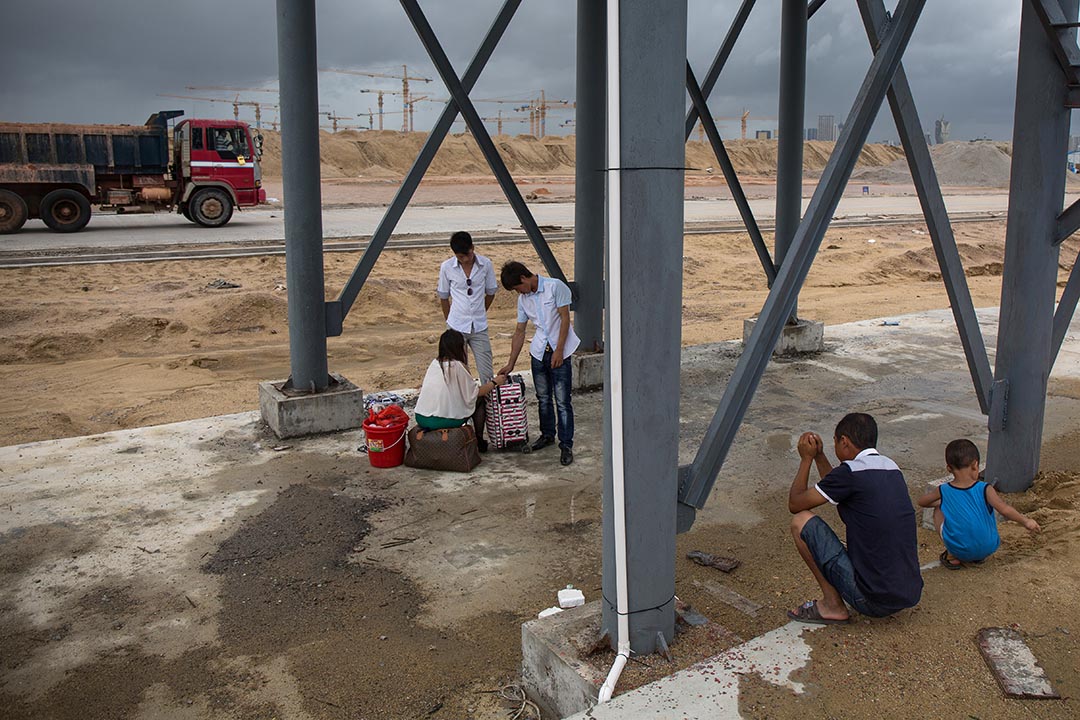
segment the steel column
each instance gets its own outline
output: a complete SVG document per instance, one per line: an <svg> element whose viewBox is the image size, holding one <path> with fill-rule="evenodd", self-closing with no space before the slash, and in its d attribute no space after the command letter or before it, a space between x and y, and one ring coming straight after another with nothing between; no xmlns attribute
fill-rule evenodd
<svg viewBox="0 0 1080 720"><path fill-rule="evenodd" d="M1071 111L1065 107L1066 79L1057 58L1053 40L1048 37L1031 2L1022 5L1009 203L994 384L1004 383L1008 390L1007 399L992 398L995 405L1001 404L1001 413L992 415L986 463L986 479L1004 493L1027 490L1039 469L1047 384L1052 358L1052 341L1059 249L1055 244L1058 217L1062 210L1065 178L1062 166L1068 147ZM1078 0L1054 0L1067 18L1077 18Z"/></svg>
<svg viewBox="0 0 1080 720"><path fill-rule="evenodd" d="M774 258L778 265L783 263L800 220L803 171L803 136L806 88L807 10L805 0L782 0L781 19L778 127L779 131L776 188L776 207L774 237ZM790 315L789 322L796 322L797 304Z"/></svg>
<svg viewBox="0 0 1080 720"><path fill-rule="evenodd" d="M419 5L418 0L400 0L401 4L468 127L532 244L549 275L566 282L566 277L542 234L488 133L486 128Z"/></svg>
<svg viewBox="0 0 1080 720"><path fill-rule="evenodd" d="M627 573L629 593L629 640L635 653L649 653L656 650L658 633L670 644L674 634L676 499L678 457L684 177L685 147L683 123L686 34L686 0L622 0L619 21L621 54L619 72L621 117L609 117L609 123L620 123L621 167L611 168L621 186L621 298L607 300L608 328L613 312L621 312L622 339L617 350L610 346L605 356L609 374L617 351L622 367L621 386L629 390L623 396L623 422ZM615 647L618 640L614 543L611 395L614 378L605 382L603 540L603 628Z"/></svg>
<svg viewBox="0 0 1080 720"><path fill-rule="evenodd" d="M341 334L340 322L347 314L418 187L458 114L458 108L452 97L445 106L412 166L376 229L363 255L337 299L340 309L336 331L330 334ZM461 83L466 92L471 91L522 0L506 0L462 78Z"/></svg>
<svg viewBox="0 0 1080 720"><path fill-rule="evenodd" d="M724 40L703 80L700 89L703 96L707 100L747 20L756 0L743 0L729 29ZM685 140L689 139L700 116L698 108L692 106L688 111L685 122Z"/></svg>
<svg viewBox="0 0 1080 720"><path fill-rule="evenodd" d="M703 507L785 324L797 300L798 294L885 96L926 0L901 0L886 36L872 62L850 112L842 134L829 160L762 311L725 391L724 395L692 465L683 471L679 498L686 508L680 507L680 529L686 529L693 520L693 509Z"/></svg>
<svg viewBox="0 0 1080 720"><path fill-rule="evenodd" d="M806 14L808 19L810 18L825 4L826 0L811 0L808 5L806 10Z"/></svg>
<svg viewBox="0 0 1080 720"><path fill-rule="evenodd" d="M993 375L948 214L905 71L902 64L897 69L887 96L935 251L979 404L983 413L988 415L990 407L990 393ZM884 0L858 0L858 5L871 46L876 50L888 21Z"/></svg>
<svg viewBox="0 0 1080 720"><path fill-rule="evenodd" d="M574 227L575 257L574 271L576 295L574 306L574 327L584 349L601 349L603 345L604 269L605 126L606 49L605 36L606 9L604 0L577 0L576 73L576 104L575 223Z"/></svg>
<svg viewBox="0 0 1080 720"><path fill-rule="evenodd" d="M329 384L322 244L319 129L315 3L310 0L277 0L277 28L281 123L283 190L286 210L284 219L290 359L290 386L298 390L314 392L325 390Z"/></svg>

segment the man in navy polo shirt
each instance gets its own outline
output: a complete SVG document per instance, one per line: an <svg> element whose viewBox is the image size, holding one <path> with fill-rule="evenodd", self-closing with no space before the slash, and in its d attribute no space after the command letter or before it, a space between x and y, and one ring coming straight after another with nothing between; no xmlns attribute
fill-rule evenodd
<svg viewBox="0 0 1080 720"><path fill-rule="evenodd" d="M794 516L790 524L796 547L821 588L822 600L810 601L787 613L790 618L806 623L832 624L849 622L849 606L865 616L884 617L919 603L923 585L917 554L915 513L904 478L896 463L876 451L878 431L874 417L864 413L850 413L841 420L834 433L835 452L840 464L832 468L824 452L822 438L813 432L803 433L798 442L800 464L789 493L788 509ZM847 544L846 548L826 522L809 510L827 502L835 505L846 528ZM816 465L821 481L808 488L811 463Z"/></svg>

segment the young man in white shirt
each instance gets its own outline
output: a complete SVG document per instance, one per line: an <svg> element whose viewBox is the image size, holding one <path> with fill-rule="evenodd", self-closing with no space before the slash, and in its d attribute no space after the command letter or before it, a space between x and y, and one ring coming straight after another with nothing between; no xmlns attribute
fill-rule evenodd
<svg viewBox="0 0 1080 720"><path fill-rule="evenodd" d="M468 232L458 231L451 236L450 245L454 256L440 265L437 293L448 328L462 332L474 357L477 370L482 384L493 379L493 364L486 311L494 299L498 287L490 258L474 253L472 238Z"/></svg>
<svg viewBox="0 0 1080 720"><path fill-rule="evenodd" d="M441 263L437 288L437 293L448 328L461 332L473 355L481 383L491 382L494 376L491 344L488 332L487 310L493 302L497 287L493 266L490 259L474 252L473 240L468 232L458 231L451 236L450 245L454 256ZM478 438L482 440L483 427L477 427Z"/></svg>
<svg viewBox="0 0 1080 720"><path fill-rule="evenodd" d="M517 326L513 337L509 362L500 372L500 376L512 372L524 343L527 323L531 320L534 326L534 335L530 348L532 374L537 397L541 435L531 446L534 451L555 443L556 431L561 450L560 461L563 466L573 462L574 419L571 398L572 370L570 357L580 344L570 321L571 290L563 281L532 274L521 262L510 261L501 268L501 280L504 288L518 292Z"/></svg>

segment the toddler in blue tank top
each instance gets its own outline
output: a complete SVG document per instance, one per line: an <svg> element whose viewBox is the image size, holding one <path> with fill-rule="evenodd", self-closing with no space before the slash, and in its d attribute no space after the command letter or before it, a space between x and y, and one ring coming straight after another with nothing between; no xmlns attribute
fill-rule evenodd
<svg viewBox="0 0 1080 720"><path fill-rule="evenodd" d="M1032 534L1041 531L1038 523L1020 513L1005 502L993 488L979 478L980 455L977 447L970 440L960 439L949 442L945 452L947 467L954 479L919 497L918 506L934 508L934 523L942 538L945 548L940 557L942 565L948 569L959 569L966 563L978 563L996 551L1000 543L995 511L1005 518L1021 524Z"/></svg>

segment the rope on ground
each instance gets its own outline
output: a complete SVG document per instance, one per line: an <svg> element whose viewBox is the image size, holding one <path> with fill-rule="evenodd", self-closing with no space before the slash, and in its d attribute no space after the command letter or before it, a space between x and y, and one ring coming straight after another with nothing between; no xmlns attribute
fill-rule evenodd
<svg viewBox="0 0 1080 720"><path fill-rule="evenodd" d="M541 712L537 705L528 699L523 687L517 684L508 684L499 689L498 695L501 699L510 705L510 720L541 720Z"/></svg>

